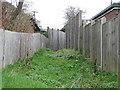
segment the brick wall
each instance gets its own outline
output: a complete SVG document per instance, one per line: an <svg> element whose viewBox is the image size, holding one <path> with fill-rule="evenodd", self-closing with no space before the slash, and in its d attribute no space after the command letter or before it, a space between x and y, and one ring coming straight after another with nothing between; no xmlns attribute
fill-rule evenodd
<svg viewBox="0 0 120 90"><path fill-rule="evenodd" d="M106 19L106 21L108 21L116 17L117 17L120 12L120 9L116 9L114 10L113 10L107 14L105 15Z"/></svg>

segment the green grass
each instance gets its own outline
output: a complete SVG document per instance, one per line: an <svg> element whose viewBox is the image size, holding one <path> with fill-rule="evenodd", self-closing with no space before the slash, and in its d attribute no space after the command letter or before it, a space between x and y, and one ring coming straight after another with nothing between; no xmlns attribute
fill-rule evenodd
<svg viewBox="0 0 120 90"><path fill-rule="evenodd" d="M22 59L12 65L10 65L4 69L2 74L3 82L2 80L3 88L112 88L117 87L117 76L104 71L98 70L95 75L93 68L93 65L91 61L85 60L84 57L77 52L73 50L67 49L60 50L56 51L53 51L49 49L42 49L34 54L33 57L26 59Z"/></svg>
<svg viewBox="0 0 120 90"><path fill-rule="evenodd" d="M38 33L42 34L47 37L47 31L41 31Z"/></svg>

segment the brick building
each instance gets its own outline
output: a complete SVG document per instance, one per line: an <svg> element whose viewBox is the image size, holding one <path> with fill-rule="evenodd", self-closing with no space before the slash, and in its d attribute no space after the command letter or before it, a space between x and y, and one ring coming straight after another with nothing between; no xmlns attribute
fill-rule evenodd
<svg viewBox="0 0 120 90"><path fill-rule="evenodd" d="M2 24L2 28L5 29L14 31L19 32L33 33L37 31L39 28L36 23L32 18L33 17L27 14L23 12L25 11L21 11L19 14L19 16L18 14L16 18L12 23L11 25L9 17L10 19L11 16L13 11L15 11L16 7L15 7L8 2L7 1L5 2L6 1L2 2L1 1L2 9L0 9L0 13L2 16L0 20L0 24Z"/></svg>
<svg viewBox="0 0 120 90"><path fill-rule="evenodd" d="M92 20L96 21L97 20L101 19L101 18L105 17L106 21L108 21L116 17L117 17L120 12L120 2L116 3L114 3L109 6L96 15L93 17L92 16Z"/></svg>

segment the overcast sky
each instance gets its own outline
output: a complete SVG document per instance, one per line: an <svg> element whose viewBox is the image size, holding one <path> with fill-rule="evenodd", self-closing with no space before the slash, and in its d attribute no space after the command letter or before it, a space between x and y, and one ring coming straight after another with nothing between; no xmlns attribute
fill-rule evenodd
<svg viewBox="0 0 120 90"><path fill-rule="evenodd" d="M61 29L64 25L65 19L62 17L64 17L64 13L65 9L69 6L79 7L81 10L86 11L85 17L86 19L90 19L91 18L102 10L109 6L111 2L111 0L28 0L31 2L33 2L32 7L35 9L32 9L38 12L37 14L36 12L36 17L39 21L40 19L41 24L43 28L47 28L49 26L50 28L54 28L57 29L57 28ZM117 2L120 0L112 0L113 2ZM7 0L9 1L11 0Z"/></svg>

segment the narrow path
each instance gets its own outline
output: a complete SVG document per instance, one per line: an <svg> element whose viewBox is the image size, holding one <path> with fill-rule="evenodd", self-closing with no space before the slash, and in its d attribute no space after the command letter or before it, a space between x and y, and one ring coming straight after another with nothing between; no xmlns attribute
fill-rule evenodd
<svg viewBox="0 0 120 90"><path fill-rule="evenodd" d="M100 70L95 74L93 72L93 66L92 62L89 61L84 59L79 53L73 50L67 49L69 50L65 49L56 51L53 51L49 49L42 49L34 54L33 57L26 59L22 59L17 62L14 64L9 66L3 70L3 87L6 88L29 88L73 88L77 87L84 88L100 88L107 87L105 88L112 87L117 87L117 76L111 74Z"/></svg>

